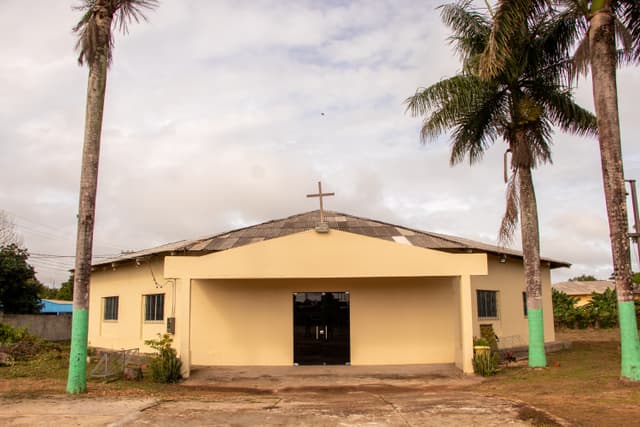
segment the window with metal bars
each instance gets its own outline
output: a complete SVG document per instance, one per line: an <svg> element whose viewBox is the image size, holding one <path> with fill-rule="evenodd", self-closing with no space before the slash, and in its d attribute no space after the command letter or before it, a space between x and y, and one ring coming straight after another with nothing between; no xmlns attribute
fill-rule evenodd
<svg viewBox="0 0 640 427"><path fill-rule="evenodd" d="M478 318L498 318L497 291L477 290L477 298Z"/></svg>
<svg viewBox="0 0 640 427"><path fill-rule="evenodd" d="M103 320L118 320L118 314L119 296L111 296L103 298L104 302L104 311Z"/></svg>
<svg viewBox="0 0 640 427"><path fill-rule="evenodd" d="M164 294L150 294L145 296L145 321L160 321L164 320Z"/></svg>

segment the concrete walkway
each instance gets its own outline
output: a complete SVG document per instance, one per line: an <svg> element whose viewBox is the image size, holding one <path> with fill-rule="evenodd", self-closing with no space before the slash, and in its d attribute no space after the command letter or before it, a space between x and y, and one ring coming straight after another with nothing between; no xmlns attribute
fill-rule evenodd
<svg viewBox="0 0 640 427"><path fill-rule="evenodd" d="M276 391L303 388L326 387L351 387L371 384L406 387L441 386L458 386L471 385L482 381L481 377L465 375L452 364L419 364L413 365L351 366L267 366L263 367L239 366L193 367L190 378L183 383L186 386L202 386L221 389L253 389L265 391Z"/></svg>
<svg viewBox="0 0 640 427"><path fill-rule="evenodd" d="M194 389L194 394L185 393L173 400L85 398L81 399L64 398L0 401L0 426L43 426L47 425L98 426L354 426L526 426L533 425L522 419L524 414L536 413L550 426L559 420L520 403L474 393L460 388L478 383L482 379L472 376L464 376L451 365L415 365L409 366L353 367L349 366L277 367L218 367L196 368L182 387Z"/></svg>

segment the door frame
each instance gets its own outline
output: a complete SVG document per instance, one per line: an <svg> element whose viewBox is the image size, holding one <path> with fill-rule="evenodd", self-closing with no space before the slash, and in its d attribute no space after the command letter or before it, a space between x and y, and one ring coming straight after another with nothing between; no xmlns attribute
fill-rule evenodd
<svg viewBox="0 0 640 427"><path fill-rule="evenodd" d="M314 290L310 291L295 291L291 293L292 297L292 357L294 366L305 365L332 365L336 366L351 365L351 294L349 290L329 291L318 291ZM346 360L338 362L328 362L324 361L320 363L308 362L300 362L296 360L296 297L300 294L317 294L321 295L320 301L323 301L326 294L342 294L347 296L346 301L347 310L346 323L346 340L344 343L345 348L343 350L346 354ZM330 332L325 329L325 333L329 337ZM323 359L324 354L319 357ZM319 347L323 347L319 342ZM324 349L328 348L325 345Z"/></svg>

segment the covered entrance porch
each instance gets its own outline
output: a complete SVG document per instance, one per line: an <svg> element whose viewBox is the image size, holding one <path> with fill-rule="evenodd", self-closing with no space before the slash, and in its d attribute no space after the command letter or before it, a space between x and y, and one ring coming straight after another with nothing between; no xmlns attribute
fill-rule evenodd
<svg viewBox="0 0 640 427"><path fill-rule="evenodd" d="M175 342L188 377L191 365L225 366L291 366L295 364L348 363L355 366L441 363L454 364L464 372L472 372L472 316L471 275L487 275L486 254L452 254L335 230L320 234L312 230L198 257L165 257L165 276L176 280L176 327ZM307 300L306 315L296 316L296 298L301 309ZM331 307L327 295L343 303Z"/></svg>

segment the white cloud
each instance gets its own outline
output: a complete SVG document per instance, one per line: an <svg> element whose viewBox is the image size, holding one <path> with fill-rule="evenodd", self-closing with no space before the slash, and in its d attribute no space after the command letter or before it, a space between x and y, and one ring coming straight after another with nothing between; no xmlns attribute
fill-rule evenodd
<svg viewBox="0 0 640 427"><path fill-rule="evenodd" d="M455 73L460 66L446 39L449 34L434 8L440 2L402 1L342 1L320 2L164 0L146 23L132 25L127 36L117 35L113 63L108 79L100 172L95 253L104 254L200 236L314 209L315 201L305 198L319 178L336 196L327 200L327 208L434 231L450 233L494 243L504 206L504 185L502 181L502 143L498 141L479 165L448 167L448 138L424 146L418 140L420 120L405 115L403 101L418 89ZM65 3L41 1L36 4L11 0L0 3L0 87L4 88L0 103L0 182L6 183L0 195L0 207L14 214L31 252L73 255L87 70L77 66L71 29L79 15ZM574 262L575 268L555 275L556 279L586 273L604 277L610 274L607 227L597 142L557 134L553 166L543 166L535 173L544 255ZM640 152L635 141L640 136L639 107L634 95L640 91L637 69L619 72L621 121L627 177L640 175ZM40 278L47 283L64 281L70 260L37 264ZM590 80L581 80L577 98L587 106L592 106ZM23 25L22 17L29 15L30 25Z"/></svg>

